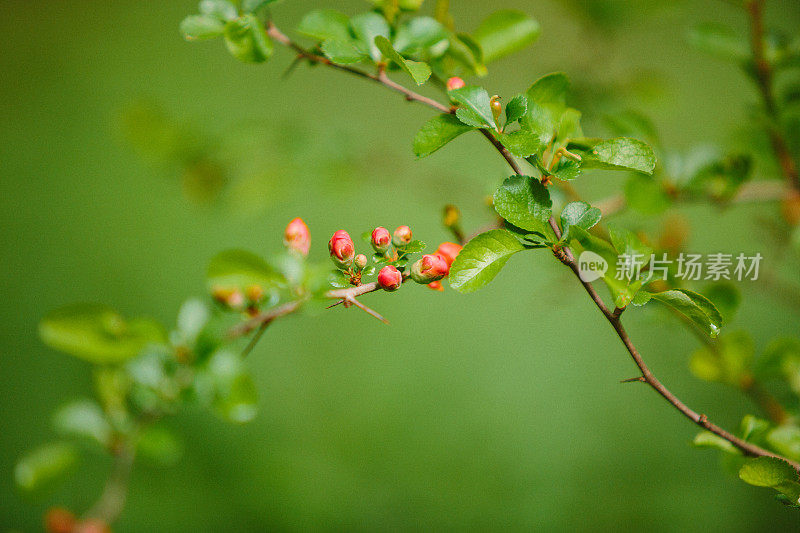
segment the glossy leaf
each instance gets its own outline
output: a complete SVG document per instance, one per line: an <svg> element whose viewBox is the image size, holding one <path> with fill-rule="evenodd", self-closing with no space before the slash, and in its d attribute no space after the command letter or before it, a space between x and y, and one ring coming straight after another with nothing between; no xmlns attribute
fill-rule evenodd
<svg viewBox="0 0 800 533"><path fill-rule="evenodd" d="M252 285L258 285L264 288L273 287L280 279L280 275L260 257L250 252L243 250L234 249L221 252L212 258L207 270L207 282L210 289L218 287L225 288L237 288L243 290Z"/></svg>
<svg viewBox="0 0 800 533"><path fill-rule="evenodd" d="M462 88L448 91L449 97L460 106L456 114L459 119L466 124L476 127L486 127L495 128L494 119L490 105L490 99L486 90L477 86L467 86Z"/></svg>
<svg viewBox="0 0 800 533"><path fill-rule="evenodd" d="M14 479L19 488L26 491L34 491L49 483L54 481L71 471L79 459L78 451L73 445L63 442L55 442L35 449L23 456L17 463L14 470Z"/></svg>
<svg viewBox="0 0 800 533"><path fill-rule="evenodd" d="M507 133L493 133L500 141L513 155L520 157L527 157L542 150L544 147L539 136L523 129Z"/></svg>
<svg viewBox="0 0 800 533"><path fill-rule="evenodd" d="M382 36L375 37L375 44L384 56L402 68L406 73L410 75L417 85L423 85L431 75L430 67L425 63L405 59L393 48L389 40Z"/></svg>
<svg viewBox="0 0 800 533"><path fill-rule="evenodd" d="M184 38L189 41L196 40L203 40L215 38L223 35L225 24L217 18L209 15L192 15L187 17L180 23L180 30Z"/></svg>
<svg viewBox="0 0 800 533"><path fill-rule="evenodd" d="M492 14L482 22L473 34L475 39L480 45L483 51L484 61L488 63L517 51L534 42L540 34L540 26L536 21L522 12L510 10L502 10Z"/></svg>
<svg viewBox="0 0 800 533"><path fill-rule="evenodd" d="M507 125L515 122L525 115L527 108L527 98L523 95L517 95L507 103L505 109L506 123Z"/></svg>
<svg viewBox="0 0 800 533"><path fill-rule="evenodd" d="M511 256L525 249L516 237L507 230L497 229L476 236L465 245L452 264L448 280L451 287L460 292L465 293L474 292L489 283L503 267Z"/></svg>
<svg viewBox="0 0 800 533"><path fill-rule="evenodd" d="M226 24L224 32L226 45L231 54L242 62L251 63L260 63L265 61L272 55L273 47L271 40L267 37L262 24L254 14L246 14L241 17Z"/></svg>
<svg viewBox="0 0 800 533"><path fill-rule="evenodd" d="M718 336L723 323L723 319L714 305L705 297L695 292L684 289L674 289L652 294L652 298L668 305L669 305L682 313L693 322L704 332L712 337Z"/></svg>
<svg viewBox="0 0 800 533"><path fill-rule="evenodd" d="M56 430L65 435L89 438L104 447L108 446L111 441L112 429L101 407L94 401L87 399L82 399L71 402L60 407L53 415L53 424Z"/></svg>
<svg viewBox="0 0 800 533"><path fill-rule="evenodd" d="M359 49L353 41L347 41L336 39L329 39L322 42L320 47L324 55L333 62L339 64L347 64L358 63L367 59L367 55Z"/></svg>
<svg viewBox="0 0 800 533"><path fill-rule="evenodd" d="M475 129L472 127L464 124L454 116L449 114L442 114L432 118L425 123L415 136L413 146L414 153L417 157L421 158L431 154L462 134Z"/></svg>
<svg viewBox="0 0 800 533"><path fill-rule="evenodd" d="M533 232L540 232L549 236L553 233L548 221L552 213L552 203L549 192L537 179L527 176L514 175L506 179L494 194L493 198L495 211L503 218L515 226Z"/></svg>
<svg viewBox="0 0 800 533"><path fill-rule="evenodd" d="M374 12L362 13L351 18L350 24L354 34L366 50L373 61L378 62L381 58L381 53L375 43L376 37L381 36L390 39L390 28L385 18Z"/></svg>
<svg viewBox="0 0 800 533"><path fill-rule="evenodd" d="M798 473L788 462L775 457L763 456L748 460L739 472L739 478L751 485L763 487L774 487L786 482L796 482L798 478Z"/></svg>
<svg viewBox="0 0 800 533"><path fill-rule="evenodd" d="M144 346L150 343L159 343L165 340L164 332L159 325L148 319L136 319L127 321L115 311L105 306L92 304L80 304L70 306L51 312L43 318L39 325L39 333L43 342L50 347L96 364L117 363L136 356Z"/></svg>
<svg viewBox="0 0 800 533"><path fill-rule="evenodd" d="M588 203L580 201L571 202L564 206L560 216L562 231L562 241L568 242L570 235L570 226L577 226L586 230L590 229L600 221L602 214L598 208L590 206Z"/></svg>
<svg viewBox="0 0 800 533"><path fill-rule="evenodd" d="M352 39L349 28L349 17L341 12L331 9L322 9L320 10L313 10L304 16L297 28L298 33L320 41L325 41L331 39L343 42L348 42Z"/></svg>
<svg viewBox="0 0 800 533"><path fill-rule="evenodd" d="M629 170L641 172L647 174L653 174L656 162L655 154L650 146L643 142L635 139L621 137L613 139L604 140L591 145L584 155L582 163L583 168L595 168L609 170Z"/></svg>

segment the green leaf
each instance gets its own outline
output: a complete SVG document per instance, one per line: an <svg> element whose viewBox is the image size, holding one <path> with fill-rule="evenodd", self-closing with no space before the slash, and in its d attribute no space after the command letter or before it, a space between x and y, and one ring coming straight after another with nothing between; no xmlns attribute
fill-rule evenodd
<svg viewBox="0 0 800 533"><path fill-rule="evenodd" d="M653 174L656 162L655 154L650 146L643 142L635 139L621 137L613 139L604 140L591 146L585 153L582 163L583 168L595 168L609 170L629 170L641 172L647 174Z"/></svg>
<svg viewBox="0 0 800 533"><path fill-rule="evenodd" d="M415 136L413 146L414 153L419 159L431 154L462 134L475 129L472 127L464 124L454 116L449 114L442 114L432 118L425 123Z"/></svg>
<svg viewBox="0 0 800 533"><path fill-rule="evenodd" d="M228 21L236 19L238 15L238 11L235 4L227 0L202 0L199 5L199 10L202 14L212 16L224 21Z"/></svg>
<svg viewBox="0 0 800 533"><path fill-rule="evenodd" d="M694 352L690 361L690 369L698 378L708 381L715 381L729 384L737 387L741 385L744 378L750 374L750 366L754 352L753 340L747 332L742 331L733 333L720 337L714 346L704 346Z"/></svg>
<svg viewBox="0 0 800 533"><path fill-rule="evenodd" d="M689 35L689 40L692 45L705 52L724 59L734 60L740 62L748 61L751 55L750 48L748 41L732 29L726 26L715 23L701 23L692 28Z"/></svg>
<svg viewBox="0 0 800 533"><path fill-rule="evenodd" d="M703 293L715 306L720 312L725 323L731 323L741 302L741 294L738 288L732 282L726 281L721 281L704 286Z"/></svg>
<svg viewBox="0 0 800 533"><path fill-rule="evenodd" d="M800 428L792 425L784 425L773 429L766 434L766 441L770 448L774 450L781 455L796 461L800 460Z"/></svg>
<svg viewBox="0 0 800 533"><path fill-rule="evenodd" d="M192 15L187 17L180 23L180 30L184 38L189 41L196 40L203 40L215 38L220 36L224 33L225 24L216 17L205 15Z"/></svg>
<svg viewBox="0 0 800 533"><path fill-rule="evenodd" d="M710 448L717 449L724 452L734 454L741 455L741 451L727 440L720 437L715 434L708 431L703 431L696 435L693 441L693 446L700 448Z"/></svg>
<svg viewBox="0 0 800 533"><path fill-rule="evenodd" d="M669 207L671 202L661 183L651 177L637 173L630 176L625 185L624 193L627 205L640 213L647 215L656 215L661 213Z"/></svg>
<svg viewBox="0 0 800 533"><path fill-rule="evenodd" d="M598 208L590 206L587 202L576 201L566 204L563 209L560 216L562 231L562 241L568 242L570 237L570 226L577 226L587 230L591 228L600 221L602 214Z"/></svg>
<svg viewBox="0 0 800 533"><path fill-rule="evenodd" d="M570 235L573 242L577 241L583 250L578 256L578 263L580 276L583 281L589 282L602 278L608 287L614 299L615 306L622 308L626 306L632 301L638 290L638 285L630 288L630 280L625 279L623 275L618 275L618 252L610 243L589 233L585 229L574 225L570 231ZM637 279L636 283L640 284Z"/></svg>
<svg viewBox="0 0 800 533"><path fill-rule="evenodd" d="M517 95L508 102L505 107L506 125L510 124L518 120L525 115L527 108L527 98L523 95Z"/></svg>
<svg viewBox="0 0 800 533"><path fill-rule="evenodd" d="M489 283L503 267L512 255L525 249L511 232L501 229L497 229L480 234L469 241L457 256L451 267L449 278L450 286L459 292L466 293L474 292Z"/></svg>
<svg viewBox="0 0 800 533"><path fill-rule="evenodd" d="M713 338L718 336L723 323L723 319L714 305L705 297L695 292L684 289L674 289L652 294L652 299L657 300L674 308L682 313L699 327L704 332Z"/></svg>
<svg viewBox="0 0 800 533"><path fill-rule="evenodd" d="M327 39L321 43L320 47L324 55L333 62L339 64L347 64L358 63L368 58L368 56L358 48L354 42L350 41L345 41L337 39Z"/></svg>
<svg viewBox="0 0 800 533"><path fill-rule="evenodd" d="M176 464L180 459L184 452L184 448L183 444L174 433L164 428L156 426L150 426L140 433L136 446L137 454L151 459L162 465L169 466Z"/></svg>
<svg viewBox="0 0 800 533"><path fill-rule="evenodd" d="M449 45L445 55L446 59L462 67L467 73L481 76L485 76L487 72L483 59L483 54L479 44L470 36L466 34L459 33L455 35L450 34L449 41ZM455 74L454 69L447 69L447 73L443 77Z"/></svg>
<svg viewBox="0 0 800 533"><path fill-rule="evenodd" d="M448 38L448 33L444 26L436 20L430 17L421 16L413 18L403 23L398 29L393 42L393 47L401 53L413 53L421 51L430 51L432 48L446 45Z"/></svg>
<svg viewBox="0 0 800 533"><path fill-rule="evenodd" d="M137 355L143 347L150 343L164 343L165 337L162 327L148 319L136 319L127 321L115 311L105 306L92 304L77 304L53 311L47 314L39 324L39 333L43 342L50 347L90 362L98 364L118 363Z"/></svg>
<svg viewBox="0 0 800 533"><path fill-rule="evenodd" d="M251 63L260 63L265 61L272 55L273 49L272 42L267 36L260 20L252 14L246 14L237 19L230 21L226 24L224 32L226 45L230 53L242 62Z"/></svg>
<svg viewBox="0 0 800 533"><path fill-rule="evenodd" d="M457 117L466 124L476 127L486 127L495 128L494 119L490 105L490 98L486 90L477 86L466 86L459 89L455 89L448 92L449 97L460 106L456 113Z"/></svg>
<svg viewBox="0 0 800 533"><path fill-rule="evenodd" d="M14 479L19 488L26 491L34 491L68 473L77 464L79 457L77 449L73 445L63 442L55 442L35 449L23 456L17 463L14 470Z"/></svg>
<svg viewBox="0 0 800 533"><path fill-rule="evenodd" d="M352 30L359 41L368 52L370 57L376 62L380 61L382 55L375 42L375 38L379 36L390 38L390 29L386 20L380 15L374 12L362 13L351 18L350 23Z"/></svg>
<svg viewBox="0 0 800 533"><path fill-rule="evenodd" d="M323 9L310 11L301 21L297 28L298 33L320 41L325 41L331 39L343 42L348 42L352 39L350 33L349 26L350 22L348 16L338 11L330 9Z"/></svg>
<svg viewBox="0 0 800 533"><path fill-rule="evenodd" d="M87 399L82 399L71 402L60 407L53 415L53 425L58 432L68 436L86 437L105 447L111 444L112 429L101 407L94 401Z"/></svg>
<svg viewBox="0 0 800 533"><path fill-rule="evenodd" d="M281 277L275 270L260 257L245 250L234 249L221 252L212 258L207 270L207 282L210 289L219 288L237 288L244 291L250 286L255 285L268 289L281 282Z"/></svg>
<svg viewBox="0 0 800 533"><path fill-rule="evenodd" d="M768 344L758 362L756 372L760 379L780 378L787 381L789 385L795 393L800 395L800 340L793 338L780 338L772 341Z"/></svg>
<svg viewBox="0 0 800 533"><path fill-rule="evenodd" d="M558 128L562 116L566 109L566 96L569 89L569 80L565 74L557 72L549 74L540 78L526 91L527 109L525 116L520 119L520 124L523 129L538 135L542 146L546 146L551 140Z"/></svg>
<svg viewBox="0 0 800 533"><path fill-rule="evenodd" d="M177 328L171 338L174 344L193 343L211 318L211 313L207 305L202 301L198 299L190 299L183 303L178 313L177 320Z"/></svg>
<svg viewBox="0 0 800 533"><path fill-rule="evenodd" d="M258 391L251 377L245 374L241 374L232 381L224 392L216 401L215 406L224 418L232 422L241 424L249 422L255 418L258 412Z"/></svg>
<svg viewBox="0 0 800 533"><path fill-rule="evenodd" d="M242 0L241 5L242 11L246 13L256 13L267 7L270 4L275 2L277 0Z"/></svg>
<svg viewBox="0 0 800 533"><path fill-rule="evenodd" d="M515 226L533 232L539 232L552 237L552 229L549 224L549 219L552 214L552 202L548 189L538 180L528 176L515 175L506 179L493 195L494 207L496 212L503 218Z"/></svg>
<svg viewBox="0 0 800 533"><path fill-rule="evenodd" d="M425 63L405 59L393 48L389 40L386 37L380 36L375 37L375 44L381 52L383 56L400 66L404 71L410 75L417 85L423 85L431 75L430 67Z"/></svg>
<svg viewBox="0 0 800 533"><path fill-rule="evenodd" d="M544 148L539 136L532 134L529 131L521 129L510 133L494 133L500 142L513 154L519 157L527 157L538 152Z"/></svg>
<svg viewBox="0 0 800 533"><path fill-rule="evenodd" d="M553 171L553 176L559 180L568 181L575 179L581 174L580 163L567 158L561 158Z"/></svg>
<svg viewBox="0 0 800 533"><path fill-rule="evenodd" d="M770 423L766 420L758 418L752 415L745 415L742 420L741 425L741 433L744 440L751 442L758 442L770 428Z"/></svg>
<svg viewBox="0 0 800 533"><path fill-rule="evenodd" d="M534 42L538 38L540 31L540 26L534 19L521 12L510 10L502 10L492 14L483 21L473 34L475 39L480 45L483 51L484 62L489 62L515 52Z"/></svg>
<svg viewBox="0 0 800 533"><path fill-rule="evenodd" d="M787 462L775 457L763 456L748 460L744 465L739 472L739 478L751 485L763 487L775 487L785 482L796 482L798 477L797 471Z"/></svg>
<svg viewBox="0 0 800 533"><path fill-rule="evenodd" d="M624 228L614 225L609 225L609 234L612 243L620 255L635 256L642 256L642 267L648 263L653 250L642 242L636 234Z"/></svg>

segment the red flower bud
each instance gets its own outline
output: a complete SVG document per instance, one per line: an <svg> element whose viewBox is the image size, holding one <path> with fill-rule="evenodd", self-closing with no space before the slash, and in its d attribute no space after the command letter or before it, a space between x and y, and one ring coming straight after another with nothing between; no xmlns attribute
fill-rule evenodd
<svg viewBox="0 0 800 533"><path fill-rule="evenodd" d="M448 272L457 255L458 255L463 247L458 244L450 242L444 242L439 245L438 249L433 254L442 258L447 264L448 268Z"/></svg>
<svg viewBox="0 0 800 533"><path fill-rule="evenodd" d="M343 230L338 230L333 235L329 242L329 250L331 258L335 264L341 268L348 268L352 265L355 253L353 241L347 232Z"/></svg>
<svg viewBox="0 0 800 533"><path fill-rule="evenodd" d="M452 77L448 79L446 83L446 87L448 91L457 89L461 88L465 86L465 82L462 78L455 76L457 77Z"/></svg>
<svg viewBox="0 0 800 533"><path fill-rule="evenodd" d="M376 227L371 234L371 244L376 253L385 254L389 249L391 242L391 236L387 229L383 227Z"/></svg>
<svg viewBox="0 0 800 533"><path fill-rule="evenodd" d="M303 220L299 217L292 220L286 227L284 237L284 243L286 247L297 252L303 256L307 256L310 248L310 234L307 226Z"/></svg>
<svg viewBox="0 0 800 533"><path fill-rule="evenodd" d="M75 525L76 520L74 514L63 508L56 507L48 510L44 520L45 530L49 533L71 533Z"/></svg>
<svg viewBox="0 0 800 533"><path fill-rule="evenodd" d="M399 226L394 232L392 238L392 242L396 248L400 248L410 243L412 239L412 232L409 226Z"/></svg>
<svg viewBox="0 0 800 533"><path fill-rule="evenodd" d="M426 254L411 266L411 276L414 281L418 283L425 284L442 279L448 272L449 268L445 260L441 256L430 254Z"/></svg>
<svg viewBox="0 0 800 533"><path fill-rule="evenodd" d="M359 271L363 269L366 265L367 263L367 259L366 255L362 254L357 254L354 259L354 263L356 267Z"/></svg>
<svg viewBox="0 0 800 533"><path fill-rule="evenodd" d="M388 265L381 269L378 275L378 283L385 291L393 291L398 289L402 283L403 279L402 275L398 269L392 265Z"/></svg>
<svg viewBox="0 0 800 533"><path fill-rule="evenodd" d="M428 284L427 283L427 288L434 290L443 292L444 290L441 281L435 281Z"/></svg>

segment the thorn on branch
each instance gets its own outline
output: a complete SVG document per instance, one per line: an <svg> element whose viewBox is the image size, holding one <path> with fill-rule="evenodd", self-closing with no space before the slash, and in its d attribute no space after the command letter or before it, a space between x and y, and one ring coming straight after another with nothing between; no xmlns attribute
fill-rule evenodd
<svg viewBox="0 0 800 533"><path fill-rule="evenodd" d="M389 325L389 321L381 315L369 307L365 305L356 299L352 297L348 297L345 302L345 306L348 307L351 305L354 305L385 324Z"/></svg>

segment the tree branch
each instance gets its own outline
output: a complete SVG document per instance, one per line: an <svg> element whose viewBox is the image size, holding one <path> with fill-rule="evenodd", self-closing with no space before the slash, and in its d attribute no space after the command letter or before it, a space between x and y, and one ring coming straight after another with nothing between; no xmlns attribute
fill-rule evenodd
<svg viewBox="0 0 800 533"><path fill-rule="evenodd" d="M97 518L108 524L115 522L124 508L128 491L130 474L135 456L135 444L126 441L115 454L111 473L98 500L85 515L89 518Z"/></svg>
<svg viewBox="0 0 800 533"><path fill-rule="evenodd" d="M800 470L800 464L789 460L737 437L709 421L706 415L700 414L691 409L666 388L651 372L634 346L622 324L619 314L610 311L591 284L580 279L578 266L569 247L555 247L554 252L561 262L570 268L595 304L612 326L633 360L641 372L643 380L669 403L686 417L699 426L727 440L745 454L751 456L773 456L789 462L795 468ZM453 113L450 108L429 98L422 96L391 81L382 72L376 76L348 67L334 64L326 58L311 53L293 42L281 32L270 22L266 30L272 38L290 48L309 60L376 81L393 90L404 94L407 100L421 103L442 112ZM345 299L353 292L352 297L376 290L377 283L370 283L355 288L330 291L325 296ZM520 168L513 157L491 133L486 130L480 130L504 158L515 173L520 174ZM550 216L549 223L557 239L561 239L561 232L554 218ZM248 332L261 323L256 316Z"/></svg>

